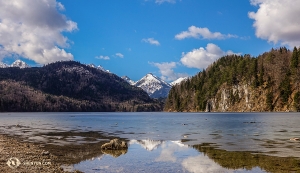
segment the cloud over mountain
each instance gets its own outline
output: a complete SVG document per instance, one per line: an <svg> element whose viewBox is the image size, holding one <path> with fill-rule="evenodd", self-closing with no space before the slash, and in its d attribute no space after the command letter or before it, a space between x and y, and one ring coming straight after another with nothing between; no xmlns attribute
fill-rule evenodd
<svg viewBox="0 0 300 173"><path fill-rule="evenodd" d="M181 63L186 66L190 68L197 68L201 70L206 68L209 65L215 61L219 58L226 55L234 54L236 54L231 51L224 52L221 48L214 44L211 43L207 44L206 48L201 47L198 49L193 49L192 51L185 53L183 52L182 54Z"/></svg>
<svg viewBox="0 0 300 173"><path fill-rule="evenodd" d="M165 62L159 63L149 62L149 64L151 64L158 68L160 73L162 74L161 79L165 80L166 81L172 81L177 79L181 77L187 77L188 75L184 73L175 73L173 69L176 68L178 63L174 62Z"/></svg>
<svg viewBox="0 0 300 173"><path fill-rule="evenodd" d="M284 45L288 45L292 47L295 46L300 46L300 20L299 16L300 12L300 1L282 0L251 0L251 5L258 6L258 10L255 12L249 12L248 14L249 18L253 19L254 21L253 27L255 28L256 33L255 33L257 37L262 39L267 40L276 44L278 42Z"/></svg>
<svg viewBox="0 0 300 173"><path fill-rule="evenodd" d="M19 56L29 59L41 64L62 60L72 60L74 56L70 53L68 53L63 49L68 47L70 42L62 33L65 32L71 32L78 29L76 23L68 19L65 15L61 14L61 11L65 9L63 5L55 0L12 0L7 1L1 0L0 3L0 37L1 35L0 44L0 59L4 58L4 57Z"/></svg>

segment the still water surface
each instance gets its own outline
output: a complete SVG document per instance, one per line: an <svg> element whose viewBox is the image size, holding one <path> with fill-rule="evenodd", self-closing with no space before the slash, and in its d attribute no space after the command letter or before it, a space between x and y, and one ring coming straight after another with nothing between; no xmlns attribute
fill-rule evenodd
<svg viewBox="0 0 300 173"><path fill-rule="evenodd" d="M63 151L65 146L77 145L81 147L77 154L71 151L64 156L67 160L72 157L78 157L63 165L65 170L79 170L85 172L282 172L291 172L300 170L300 141L289 140L300 137L300 114L294 113L1 113L0 118L0 133L9 134L13 136L19 136L23 141L34 142L42 144L56 146ZM112 138L122 138L130 144L128 150L113 152L101 151L100 145Z"/></svg>

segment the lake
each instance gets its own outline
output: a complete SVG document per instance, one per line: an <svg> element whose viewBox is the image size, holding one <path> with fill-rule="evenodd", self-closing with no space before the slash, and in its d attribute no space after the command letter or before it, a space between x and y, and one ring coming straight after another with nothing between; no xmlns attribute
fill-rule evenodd
<svg viewBox="0 0 300 173"><path fill-rule="evenodd" d="M25 142L37 143L52 153L59 156L63 169L71 171L78 170L84 172L294 172L300 171L300 142L295 138L300 138L300 114L296 113L0 113L0 133L17 137ZM113 151L101 151L101 145L113 138L120 138L129 144L129 148L125 150Z"/></svg>

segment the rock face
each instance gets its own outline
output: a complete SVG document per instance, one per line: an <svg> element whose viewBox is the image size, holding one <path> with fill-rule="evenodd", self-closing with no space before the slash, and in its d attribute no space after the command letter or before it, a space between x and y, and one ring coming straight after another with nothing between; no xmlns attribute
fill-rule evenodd
<svg viewBox="0 0 300 173"><path fill-rule="evenodd" d="M102 150L120 150L127 149L128 147L126 142L124 141L122 141L118 139L114 139L112 140L108 143L103 144L101 147Z"/></svg>
<svg viewBox="0 0 300 173"><path fill-rule="evenodd" d="M259 95L255 94L256 93L260 93L255 91L248 85L250 84L236 84L238 85L229 86L225 86L225 85L220 88L217 93L217 96L212 98L208 100L206 104L206 108L205 112L221 112L232 111L247 112L255 110L260 109L259 106L262 107L266 105L262 104L258 105L253 104L255 99L259 98ZM260 96L263 97L264 95Z"/></svg>

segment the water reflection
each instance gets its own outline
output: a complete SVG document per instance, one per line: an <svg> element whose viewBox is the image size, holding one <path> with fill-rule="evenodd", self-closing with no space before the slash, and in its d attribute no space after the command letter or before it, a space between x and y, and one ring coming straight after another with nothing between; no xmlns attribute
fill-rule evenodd
<svg viewBox="0 0 300 173"><path fill-rule="evenodd" d="M210 157L211 151L217 152L218 150L212 147L200 145L194 146L190 146L186 145L180 141L166 141L144 140L131 140L128 151L125 155L118 155L118 158L112 157L112 153L106 153L97 159L87 160L74 165L73 169L81 170L85 172L192 172L197 173L220 172L266 172L255 165L251 169L232 165L223 166ZM238 159L248 159L237 157L236 162L242 162ZM202 148L209 148L209 153L206 149L204 153ZM227 152L226 156L231 152ZM213 158L216 155L212 154Z"/></svg>
<svg viewBox="0 0 300 173"><path fill-rule="evenodd" d="M300 116L296 114L225 114L188 114L146 113L142 114L138 113L127 114L119 113L87 113L81 114L77 113L45 114L35 114L15 114L0 116L0 133L8 134L19 137L23 142L34 142L44 146L46 150L59 158L55 161L64 165L71 170L77 169L86 172L294 172L300 172L299 164L300 152L299 141L289 139L299 138L300 126L299 128ZM129 145L128 151L101 151L101 145L114 138L120 138L127 141ZM288 156L296 157L296 159Z"/></svg>
<svg viewBox="0 0 300 173"><path fill-rule="evenodd" d="M101 152L107 155L110 155L116 158L127 153L127 149L124 149L120 150L101 150Z"/></svg>

